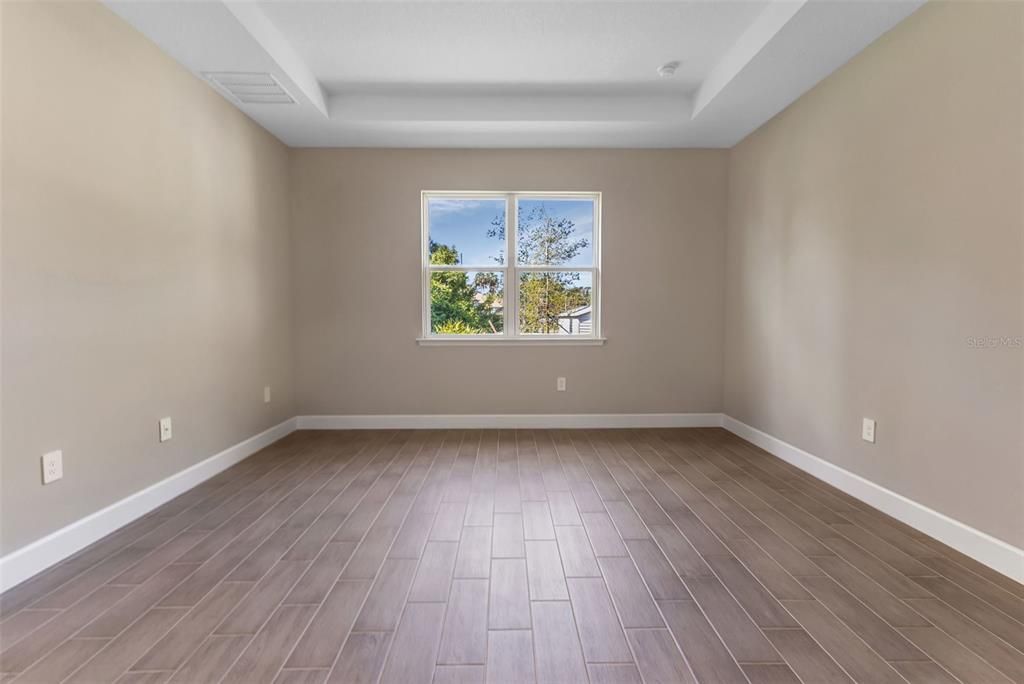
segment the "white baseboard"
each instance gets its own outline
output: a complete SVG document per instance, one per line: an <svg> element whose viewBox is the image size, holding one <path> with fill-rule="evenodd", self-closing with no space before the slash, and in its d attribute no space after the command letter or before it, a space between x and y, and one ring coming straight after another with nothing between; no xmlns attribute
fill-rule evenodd
<svg viewBox="0 0 1024 684"><path fill-rule="evenodd" d="M311 415L298 417L298 429L340 430L345 429L494 429L625 428L721 427L722 417L721 413L666 413L662 414L539 414L395 415Z"/></svg>
<svg viewBox="0 0 1024 684"><path fill-rule="evenodd" d="M737 420L721 413L677 413L673 414L568 414L300 416L286 420L211 457L11 553L0 559L0 592L11 588L222 471L297 429L475 429L498 428L619 428L722 427L789 463L1008 576L1024 583L1024 551L931 509Z"/></svg>
<svg viewBox="0 0 1024 684"><path fill-rule="evenodd" d="M0 592L5 591L53 565L81 549L142 516L155 508L226 469L295 430L297 422L295 418L290 418L169 477L0 558Z"/></svg>
<svg viewBox="0 0 1024 684"><path fill-rule="evenodd" d="M729 416L724 415L722 424L724 428L789 463L879 510L936 539L989 567L1020 582L1024 582L1024 551L853 473Z"/></svg>

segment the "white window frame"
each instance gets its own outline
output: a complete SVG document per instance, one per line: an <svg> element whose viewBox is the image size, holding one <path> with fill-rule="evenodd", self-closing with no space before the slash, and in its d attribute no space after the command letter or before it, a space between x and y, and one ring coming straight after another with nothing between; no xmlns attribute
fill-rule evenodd
<svg viewBox="0 0 1024 684"><path fill-rule="evenodd" d="M421 335L417 340L420 345L453 345L476 346L507 345L602 345L606 339L601 336L601 193L573 191L425 191L421 191ZM538 198L565 199L586 199L594 202L593 238L592 243L593 265L585 267L562 265L518 265L516 247L518 223L516 199L534 199ZM506 221L505 240L505 264L430 265L428 200L433 198L504 200ZM430 291L431 273L438 271L489 272L502 273L504 287L503 332L496 334L466 335L438 335L431 332ZM592 314L592 332L587 335L519 334L519 273L540 271L558 272L590 272L592 280L591 300Z"/></svg>

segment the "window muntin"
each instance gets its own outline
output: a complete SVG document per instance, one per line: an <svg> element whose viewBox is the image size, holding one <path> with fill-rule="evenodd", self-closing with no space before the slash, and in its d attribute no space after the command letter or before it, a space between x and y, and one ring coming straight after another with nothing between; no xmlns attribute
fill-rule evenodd
<svg viewBox="0 0 1024 684"><path fill-rule="evenodd" d="M599 339L600 193L477 193L423 192L422 202L423 338L429 340L543 340ZM508 263L507 254L516 254L513 263Z"/></svg>

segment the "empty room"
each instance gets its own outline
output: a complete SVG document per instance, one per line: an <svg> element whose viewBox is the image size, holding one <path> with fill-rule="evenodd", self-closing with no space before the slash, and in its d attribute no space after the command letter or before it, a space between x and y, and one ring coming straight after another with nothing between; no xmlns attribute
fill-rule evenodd
<svg viewBox="0 0 1024 684"><path fill-rule="evenodd" d="M1024 2L999 0L0 0L0 683L365 684L1024 684Z"/></svg>

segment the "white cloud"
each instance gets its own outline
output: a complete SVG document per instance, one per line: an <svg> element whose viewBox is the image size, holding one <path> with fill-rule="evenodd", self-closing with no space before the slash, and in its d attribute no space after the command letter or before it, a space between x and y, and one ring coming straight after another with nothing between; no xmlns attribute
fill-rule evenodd
<svg viewBox="0 0 1024 684"><path fill-rule="evenodd" d="M431 215L440 216L470 212L482 207L482 202L477 200L448 198L429 198L428 204Z"/></svg>

